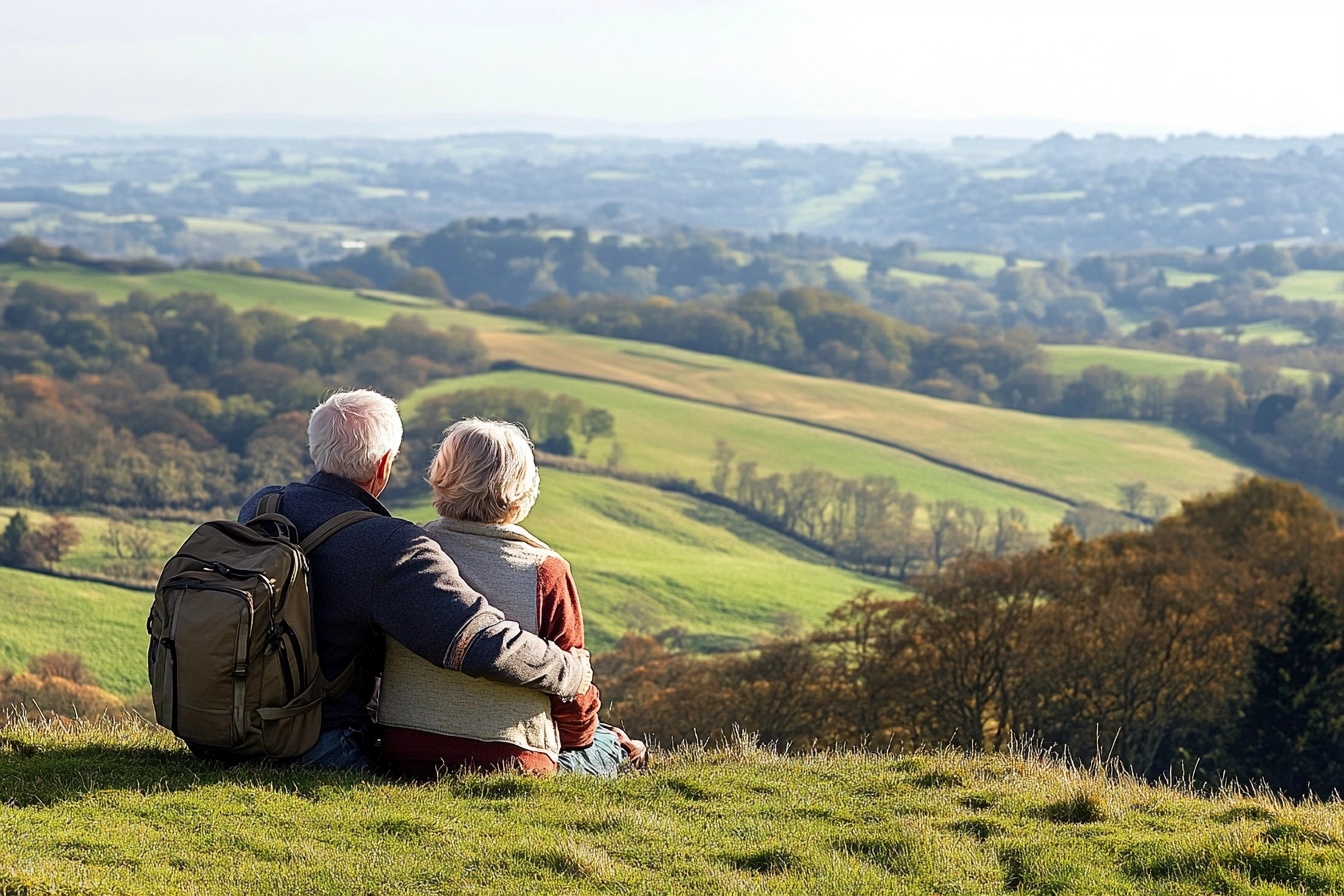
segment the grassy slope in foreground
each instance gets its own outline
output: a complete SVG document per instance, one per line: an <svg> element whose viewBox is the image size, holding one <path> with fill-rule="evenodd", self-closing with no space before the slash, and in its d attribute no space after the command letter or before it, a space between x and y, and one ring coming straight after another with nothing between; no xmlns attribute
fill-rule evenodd
<svg viewBox="0 0 1344 896"><path fill-rule="evenodd" d="M682 495L662 493L646 486L543 469L541 498L523 525L570 560L584 610L588 638L593 649L607 649L625 631L654 632L681 625L693 634L727 636L747 641L757 634L774 631L782 618L797 617L810 628L858 590L870 587L891 595L901 589L892 583L875 581L834 567L827 559L729 511ZM397 506L396 512L421 524L436 515L427 503L416 507Z"/></svg>
<svg viewBox="0 0 1344 896"><path fill-rule="evenodd" d="M928 462L907 453L849 435L826 431L791 422L654 394L616 384L527 370L510 370L431 383L400 404L409 416L426 397L460 390L504 386L573 395L591 406L611 410L616 420L615 440L621 445L620 468L695 479L702 488L709 488L715 463L712 457L717 439L725 440L736 452L733 462L756 461L761 475L791 473L811 466L849 479L869 475L895 476L902 489L918 494L924 500L954 499L992 512L999 508L1017 507L1025 510L1035 530L1046 533L1068 509L1065 504ZM611 439L595 441L589 456L600 463L611 451Z"/></svg>
<svg viewBox="0 0 1344 896"><path fill-rule="evenodd" d="M0 592L5 598L5 612L0 627L0 669L18 670L24 668L31 657L58 651L79 655L94 675L98 686L125 698L147 690L144 650L146 646L145 620L150 604L150 594L99 584L80 582L0 567Z"/></svg>
<svg viewBox="0 0 1344 896"><path fill-rule="evenodd" d="M7 798L0 810L0 888L16 892L263 894L470 893L813 894L1197 894L1324 894L1344 891L1344 809L1339 802L1294 805L1261 797L1199 798L1189 792L1002 754L977 757L945 752L905 755L776 755L752 748L655 756L651 771L607 781L570 777L547 781L511 776L450 778L426 787L351 775L246 766L227 768L195 760L163 733L143 724L50 730L19 725L0 731L0 786Z"/></svg>
<svg viewBox="0 0 1344 896"><path fill-rule="evenodd" d="M596 378L683 397L794 419L907 447L986 474L1082 500L1115 506L1118 484L1143 480L1153 493L1175 499L1228 487L1238 474L1249 471L1211 441L1164 425L1126 421L1058 418L942 400L897 390L789 373L743 361L660 346L562 333L537 334L496 332L482 334L494 358L511 358L527 365L559 373Z"/></svg>

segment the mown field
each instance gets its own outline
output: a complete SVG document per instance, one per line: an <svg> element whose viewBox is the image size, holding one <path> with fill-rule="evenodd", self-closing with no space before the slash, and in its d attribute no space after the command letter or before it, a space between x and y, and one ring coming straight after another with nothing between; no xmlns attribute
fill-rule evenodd
<svg viewBox="0 0 1344 896"><path fill-rule="evenodd" d="M156 894L452 893L834 894L1068 894L1072 896L1333 894L1344 891L1344 807L1339 802L1294 804L1231 790L1215 797L1039 758L1002 754L973 757L947 751L905 755L775 754L749 745L655 754L650 771L606 781L570 777L546 781L510 775L448 778L431 785L410 785L382 778L253 766L226 768L194 759L164 733L143 724L105 724L67 730L13 723L0 731L0 837L0 890L18 893Z"/></svg>
<svg viewBox="0 0 1344 896"><path fill-rule="evenodd" d="M1236 366L1224 361L1146 350L1107 346L1083 345L1045 345L1044 349L1049 359L1049 372L1061 376L1076 377L1089 366L1104 365L1135 377L1154 376L1176 381L1189 372L1200 371L1210 374L1230 372L1236 376ZM1283 368L1281 374L1294 382L1310 383L1311 371L1300 368Z"/></svg>
<svg viewBox="0 0 1344 896"><path fill-rule="evenodd" d="M198 270L185 270L146 275L119 275L102 273L66 264L53 264L34 268L13 263L0 265L0 278L38 281L64 289L93 292L104 302L123 301L132 290L142 290L164 297L180 292L211 293L236 310L267 306L281 310L296 317L339 317L369 326L385 323L394 313L418 313L434 326L464 325L480 329L540 329L537 325L519 319L461 311L440 306L433 308L409 307L395 294L373 292L369 295L384 299L361 297L356 291L268 278Z"/></svg>
<svg viewBox="0 0 1344 896"><path fill-rule="evenodd" d="M708 490L715 465L713 455L717 441L725 440L735 453L733 462L756 461L762 474L795 472L811 466L847 478L875 475L895 477L904 490L915 492L925 500L953 499L991 511L998 508L1018 507L1026 512L1034 528L1043 533L1058 522L1068 505L939 465L905 452L844 433L823 430L795 422L653 393L615 383L529 370L511 370L441 381L421 389L401 403L406 415L413 416L424 399L451 392L492 387L535 389L551 395L565 394L577 397L591 407L608 409L616 419L615 441L621 445L620 466L624 469L693 479ZM587 453L594 462L601 463L609 456L613 439L597 439Z"/></svg>
<svg viewBox="0 0 1344 896"><path fill-rule="evenodd" d="M52 652L77 654L94 675L99 686L124 698L147 690L145 652L148 643L144 628L151 598L147 592L75 581L0 567L0 592L5 598L5 611L0 622L0 669L22 670L31 658Z"/></svg>
<svg viewBox="0 0 1344 896"><path fill-rule="evenodd" d="M1127 421L1056 418L942 400L896 390L793 374L737 360L676 349L565 333L537 334L496 332L483 335L493 357L510 359L550 372L593 378L712 404L735 407L915 450L982 475L1058 494L1076 501L1088 500L1114 507L1119 484L1143 480L1152 492L1174 500L1228 487L1238 474L1249 471L1211 441L1166 426Z"/></svg>
<svg viewBox="0 0 1344 896"><path fill-rule="evenodd" d="M1307 270L1300 271L1281 279L1272 291L1290 300L1344 301L1344 271Z"/></svg>

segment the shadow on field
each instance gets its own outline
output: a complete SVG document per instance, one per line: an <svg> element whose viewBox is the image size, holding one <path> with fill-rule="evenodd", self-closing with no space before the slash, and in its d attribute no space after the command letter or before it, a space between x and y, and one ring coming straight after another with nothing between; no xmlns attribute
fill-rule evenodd
<svg viewBox="0 0 1344 896"><path fill-rule="evenodd" d="M117 742L115 733L58 732L0 728L0 802L11 807L43 806L83 798L101 791L124 791L146 793L170 793L221 784L271 787L306 796L326 786L348 784L370 777L347 773L318 771L261 763L226 764L197 758L183 748Z"/></svg>

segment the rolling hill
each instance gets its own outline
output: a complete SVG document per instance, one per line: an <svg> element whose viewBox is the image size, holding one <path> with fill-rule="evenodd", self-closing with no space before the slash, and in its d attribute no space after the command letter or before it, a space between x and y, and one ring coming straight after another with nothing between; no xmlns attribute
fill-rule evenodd
<svg viewBox="0 0 1344 896"><path fill-rule="evenodd" d="M1047 417L961 403L855 383L800 375L741 361L662 346L555 331L532 322L439 307L423 310L427 324L474 326L500 369L471 377L435 382L402 402L408 419L425 399L449 390L502 385L568 394L614 413L622 470L710 481L716 441L727 441L738 461L756 461L763 472L789 473L811 467L846 477L887 474L925 501L950 498L987 510L1021 507L1038 533L1048 530L1071 504L1088 501L1115 507L1120 484L1144 480L1150 493L1173 500L1227 487L1245 468L1208 441L1159 424ZM654 632L681 626L689 644L707 648L739 645L788 625L814 626L833 608L864 587L897 594L900 588L839 569L830 560L713 503L609 478L546 469L541 500L528 524L570 558L584 600L594 647L606 647L627 630ZM372 325L408 309L401 296L360 296L353 291L213 272L185 271L136 277L101 274L58 264L38 271L11 264L0 272L96 292L104 301L119 301L133 288L165 295L180 290L213 291L236 308L271 306L297 316L337 316ZM34 608L42 603L42 584L53 607L101 601L117 634L100 635L103 617L94 613L95 631L69 640L73 650L109 637L124 666L89 656L101 682L120 693L139 688L144 595L13 573ZM8 621L0 627L0 665L21 666L29 656L62 645L50 623L26 622L12 635ZM111 554L100 538L106 521L76 515L86 540L64 564L70 572L94 572ZM181 541L188 523L157 523L164 553ZM418 522L433 516L425 501L393 508ZM609 439L590 446L595 462L612 452ZM407 456L401 461L421 468L428 458ZM82 609L64 615L82 621Z"/></svg>

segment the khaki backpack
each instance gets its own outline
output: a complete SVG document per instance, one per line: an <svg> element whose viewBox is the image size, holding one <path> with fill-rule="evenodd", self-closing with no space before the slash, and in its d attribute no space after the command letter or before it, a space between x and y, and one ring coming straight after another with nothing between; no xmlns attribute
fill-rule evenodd
<svg viewBox="0 0 1344 896"><path fill-rule="evenodd" d="M200 525L166 564L158 583L147 623L149 635L148 670L157 722L184 739L193 752L222 759L295 758L313 746L321 732L321 711L324 698L342 693L354 678L358 657L332 683L324 679L315 647L307 554L335 533L363 519L380 516L370 511L349 511L336 516L299 543L295 525L279 512L281 493L272 493L262 499L257 516L247 524L217 520Z"/></svg>

